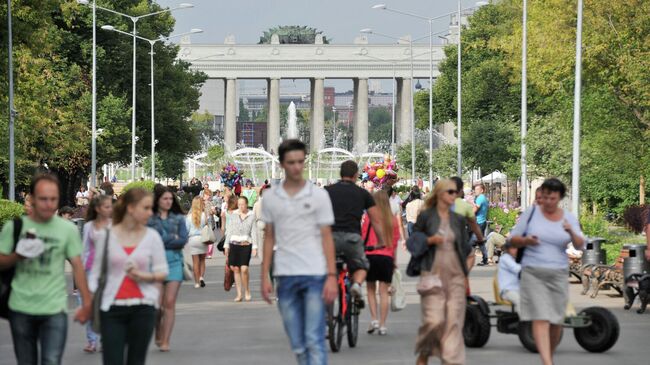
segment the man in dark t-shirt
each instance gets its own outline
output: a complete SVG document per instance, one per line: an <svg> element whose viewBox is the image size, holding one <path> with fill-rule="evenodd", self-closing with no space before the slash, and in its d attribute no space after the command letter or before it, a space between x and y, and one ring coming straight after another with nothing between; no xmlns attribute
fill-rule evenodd
<svg viewBox="0 0 650 365"><path fill-rule="evenodd" d="M650 208L647 208L647 213L645 229L647 245L645 252L645 257L647 261L650 261Z"/></svg>
<svg viewBox="0 0 650 365"><path fill-rule="evenodd" d="M349 291L357 297L361 297L361 284L365 281L369 264L364 252L364 239L368 232L361 232L361 219L365 211L367 211L374 231L379 239L378 245L383 247L380 214L370 193L355 184L358 178L359 169L356 162L349 160L342 163L340 173L341 179L338 183L325 187L331 199L335 219L335 223L332 228L337 254L345 258L350 272L353 273L353 283Z"/></svg>

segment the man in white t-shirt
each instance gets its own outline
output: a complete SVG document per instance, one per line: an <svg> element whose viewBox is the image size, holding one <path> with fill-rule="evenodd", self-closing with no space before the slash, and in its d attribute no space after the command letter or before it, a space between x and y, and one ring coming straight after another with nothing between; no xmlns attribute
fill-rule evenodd
<svg viewBox="0 0 650 365"><path fill-rule="evenodd" d="M262 296L270 305L273 289L268 272L273 259L273 274L277 283L278 305L292 349L296 356L298 364L307 364L318 365L327 363L327 353L325 345L325 303L331 303L337 295L335 255L331 226L335 222L332 206L328 193L305 180L303 174L306 155L306 145L299 140L291 139L283 142L278 149L280 164L284 170L285 180L265 192L262 208L262 220L265 224L262 270Z"/></svg>

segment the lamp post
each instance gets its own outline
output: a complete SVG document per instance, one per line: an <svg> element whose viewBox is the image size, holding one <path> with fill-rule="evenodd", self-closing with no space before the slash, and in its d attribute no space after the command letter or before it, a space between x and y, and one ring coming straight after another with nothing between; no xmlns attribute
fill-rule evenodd
<svg viewBox="0 0 650 365"><path fill-rule="evenodd" d="M136 74L136 48L137 26L137 22L141 19L148 17L181 9L185 9L194 7L194 5L187 3L182 3L174 8L170 8L138 16L133 16L110 9L97 6L93 1L93 9L98 9L130 19L133 24L133 28L130 34L133 38L133 70L132 93L132 140L131 173L132 182L135 180L135 168L136 134ZM81 3L87 4L88 0L77 0Z"/></svg>
<svg viewBox="0 0 650 365"><path fill-rule="evenodd" d="M368 55L369 54L363 54L359 53L359 55L387 63L391 63L393 76L392 79L392 90L391 125L391 154L394 159L395 153L395 122L396 116L395 112L396 112L395 106L396 100L396 62L387 60L380 58Z"/></svg>
<svg viewBox="0 0 650 365"><path fill-rule="evenodd" d="M337 119L336 111L336 107L334 106L332 107L333 115L333 130L332 145L335 149L336 147L336 117Z"/></svg>
<svg viewBox="0 0 650 365"><path fill-rule="evenodd" d="M154 44L159 41L162 41L180 37L191 34L201 33L202 29L192 29L191 31L165 37L161 36L159 39L149 39L136 35L135 38L148 42L150 45L150 74L151 100L151 178L153 182L155 179L155 146L157 142L155 138L155 121L154 90ZM102 29L119 33L124 35L131 36L131 34L117 29L110 25L104 25Z"/></svg>
<svg viewBox="0 0 650 365"><path fill-rule="evenodd" d="M583 11L583 0L578 0L577 11L576 49L575 77L574 92L574 114L573 137L572 184L572 211L574 215L579 216L580 200L580 193L579 189L580 183L580 154L581 104L581 80L582 58L581 50L582 46L582 33Z"/></svg>
<svg viewBox="0 0 650 365"><path fill-rule="evenodd" d="M428 23L429 31L429 46L430 50L429 55L429 136L429 186L431 190L433 187L433 169L432 165L433 159L433 110L432 106L433 82L433 34L432 25L434 20L439 19L454 14L453 12L434 17L427 17L412 13L387 7L385 4L379 4L372 7L374 9L384 10L422 20L426 21ZM458 129L459 133L458 156L459 160L458 165L458 175L461 176L461 172L460 125L460 113L458 117L459 123ZM487 4L487 2L481 1L476 3L476 6L465 9L466 10L482 6ZM461 4L460 0L458 2L459 32L460 32L460 20ZM459 98L459 111L460 109L460 80L459 82L458 88ZM460 77L460 61L459 64L458 71ZM460 33L459 34L459 46L460 44Z"/></svg>
<svg viewBox="0 0 650 365"><path fill-rule="evenodd" d="M527 0L523 0L522 19L522 53L521 98L521 205L522 209L526 209L528 205L528 193L527 170L527 153L525 140L527 135Z"/></svg>
<svg viewBox="0 0 650 365"><path fill-rule="evenodd" d="M15 111L13 107L14 98L13 91L13 60L12 27L11 0L7 0L8 42L8 78L9 96L8 95L9 110L9 189L8 195L10 201L15 201L15 153L14 149L15 145L14 136L14 127Z"/></svg>

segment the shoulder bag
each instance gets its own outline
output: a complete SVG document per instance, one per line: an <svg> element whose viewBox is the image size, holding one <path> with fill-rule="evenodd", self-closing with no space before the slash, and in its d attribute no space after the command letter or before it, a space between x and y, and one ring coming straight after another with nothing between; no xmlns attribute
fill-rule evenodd
<svg viewBox="0 0 650 365"><path fill-rule="evenodd" d="M201 228L201 239L204 244L211 244L215 242L216 240L216 236L209 223L209 221L207 215L204 211L204 214L206 222L206 224Z"/></svg>
<svg viewBox="0 0 650 365"><path fill-rule="evenodd" d="M9 308L8 304L11 291L11 287L12 281L15 275L15 266L0 272L0 318L8 319L9 313ZM18 217L13 220L13 246L12 253L16 250L17 245L23 225L22 218Z"/></svg>
<svg viewBox="0 0 650 365"><path fill-rule="evenodd" d="M106 233L100 271L97 288L93 296L92 305L92 324L91 322L92 330L96 333L101 333L101 324L100 317L101 305L107 280L109 244L110 233L110 229L106 228Z"/></svg>
<svg viewBox="0 0 650 365"><path fill-rule="evenodd" d="M400 311L406 307L406 294L404 289L402 280L402 276L398 268L395 268L393 272L392 283L392 290L390 306L391 307L391 311L395 312Z"/></svg>
<svg viewBox="0 0 650 365"><path fill-rule="evenodd" d="M533 205L531 213L527 220L525 230L524 228L524 233L521 235L524 237L528 236L527 235L530 222L531 221L536 209L536 205ZM518 248L517 252L516 261L517 263L521 263L525 249L523 246Z"/></svg>

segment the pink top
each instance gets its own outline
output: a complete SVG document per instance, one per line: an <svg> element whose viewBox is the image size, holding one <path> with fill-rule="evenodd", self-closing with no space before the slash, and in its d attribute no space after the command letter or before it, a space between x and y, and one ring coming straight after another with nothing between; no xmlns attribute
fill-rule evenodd
<svg viewBox="0 0 650 365"><path fill-rule="evenodd" d="M366 255L381 255L390 257L394 259L400 236L399 225L399 220L397 217L393 217L393 225L392 223L393 231L393 240L391 248L385 247L371 251L366 252ZM367 213L363 216L362 233L362 239L365 241L366 236L370 227L370 219ZM370 229L369 236L367 241L366 246L377 246L377 238L374 229Z"/></svg>

